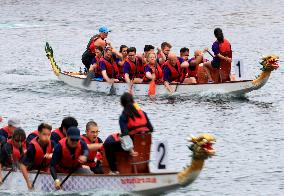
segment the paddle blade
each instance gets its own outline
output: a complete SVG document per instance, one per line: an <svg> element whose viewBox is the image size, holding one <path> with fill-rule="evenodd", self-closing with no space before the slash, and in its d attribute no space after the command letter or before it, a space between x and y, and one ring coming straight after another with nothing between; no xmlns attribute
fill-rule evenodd
<svg viewBox="0 0 284 196"><path fill-rule="evenodd" d="M116 90L114 86L114 84L112 84L110 90L110 95L115 95L116 94Z"/></svg>
<svg viewBox="0 0 284 196"><path fill-rule="evenodd" d="M95 73L93 71L89 71L86 78L84 79L83 84L86 88L87 87L90 85L91 81L95 76Z"/></svg>
<svg viewBox="0 0 284 196"><path fill-rule="evenodd" d="M153 80L149 83L149 87L148 94L150 96L152 96L156 94L156 85L154 80Z"/></svg>

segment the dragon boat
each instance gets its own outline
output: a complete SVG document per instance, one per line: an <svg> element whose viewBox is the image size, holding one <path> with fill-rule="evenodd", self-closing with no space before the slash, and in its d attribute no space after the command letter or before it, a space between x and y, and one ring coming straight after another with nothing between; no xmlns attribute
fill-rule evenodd
<svg viewBox="0 0 284 196"><path fill-rule="evenodd" d="M215 151L213 145L216 141L214 136L210 134L204 133L196 137L192 136L187 139L192 144L188 147L192 152L192 157L191 164L187 166L180 172L162 173L155 173L149 172L148 161L142 161L150 158L151 134L143 135L135 135L134 142L134 149L139 153L138 157L131 157L125 152L121 152L117 154L117 161L118 169L120 173L116 175L106 174L72 174L61 188L65 192L78 192L102 190L107 190L125 193L135 193L141 195L152 195L164 193L178 189L178 188L187 186L195 181L202 169L206 159L214 155ZM28 191L26 183L21 172L19 171L12 171L4 183L0 186L0 190L7 190ZM51 192L55 191L54 185L54 181L49 173L40 173L35 183L33 192ZM104 159L103 162L104 173L108 173L109 168ZM29 177L31 181L35 178L36 172L31 171ZM58 178L62 181L68 174L58 174ZM4 170L2 174L5 176L10 170ZM139 147L135 147L139 144ZM120 153L126 153L124 155Z"/></svg>
<svg viewBox="0 0 284 196"><path fill-rule="evenodd" d="M260 75L253 80L248 80L230 81L222 83L207 83L208 79L206 75L202 65L199 65L198 78L203 78L196 84L182 84L176 83L171 85L177 94L181 96L189 96L195 94L206 93L206 92L210 93L223 94L242 95L251 92L251 91L259 89L266 84L270 76L271 72L279 67L278 63L279 57L275 55L268 55L261 58L261 62L260 63L262 66ZM57 65L53 54L53 50L51 46L46 42L45 50L53 71L58 78L65 83L76 88L79 88L93 91L101 93L110 94L121 95L128 90L128 85L124 82L119 82L111 84L104 81L100 81L92 79L89 86L84 85L84 80L86 79L87 75L81 72L83 71L75 72L61 71L61 68ZM148 95L149 83L142 83L140 84L134 84L132 89L135 96L144 96ZM163 84L156 84L156 95L169 95L169 93ZM213 77L219 77L219 73L213 73Z"/></svg>

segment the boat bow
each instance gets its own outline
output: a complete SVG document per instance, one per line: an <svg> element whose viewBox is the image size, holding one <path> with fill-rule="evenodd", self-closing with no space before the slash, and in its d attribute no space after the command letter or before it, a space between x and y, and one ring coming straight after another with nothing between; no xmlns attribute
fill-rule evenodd
<svg viewBox="0 0 284 196"><path fill-rule="evenodd" d="M179 184L183 186L186 186L190 184L197 178L201 171L203 167L204 163L205 160L215 154L215 149L214 151L213 144L214 144L216 140L214 136L213 135L204 133L196 137L190 136L192 137L188 140L193 143L189 148L192 152L193 152L191 165L189 165L182 171L177 174L178 178Z"/></svg>

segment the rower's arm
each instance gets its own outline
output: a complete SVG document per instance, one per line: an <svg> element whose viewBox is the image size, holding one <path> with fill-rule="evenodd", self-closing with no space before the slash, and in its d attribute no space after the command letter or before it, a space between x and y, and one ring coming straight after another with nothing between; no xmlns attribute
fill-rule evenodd
<svg viewBox="0 0 284 196"><path fill-rule="evenodd" d="M92 144L87 144L89 150L92 151L96 151L100 149L103 145L104 144L100 144L94 143Z"/></svg>
<svg viewBox="0 0 284 196"><path fill-rule="evenodd" d="M2 178L3 180L2 173L2 164L0 162L0 184L2 184Z"/></svg>
<svg viewBox="0 0 284 196"><path fill-rule="evenodd" d="M127 122L127 118L125 114L123 113L120 115L119 122L121 132L121 136L127 135L128 133Z"/></svg>
<svg viewBox="0 0 284 196"><path fill-rule="evenodd" d="M124 74L126 83L130 83L131 81L128 73L126 73Z"/></svg>
<svg viewBox="0 0 284 196"><path fill-rule="evenodd" d="M54 149L54 150L51 161L50 166L50 172L53 179L56 180L57 178L56 168L55 168L56 166L59 162L62 157L62 149L60 144L58 144Z"/></svg>
<svg viewBox="0 0 284 196"><path fill-rule="evenodd" d="M189 65L188 61L183 61L185 62L181 63L181 68L185 68L189 66Z"/></svg>
<svg viewBox="0 0 284 196"><path fill-rule="evenodd" d="M112 83L112 81L108 76L105 69L104 71L103 69L102 73L103 77L106 81L106 82L111 83Z"/></svg>
<svg viewBox="0 0 284 196"><path fill-rule="evenodd" d="M27 168L24 164L20 163L19 165L20 169L22 172L24 178L29 189L30 186L31 188L31 182L30 182Z"/></svg>
<svg viewBox="0 0 284 196"><path fill-rule="evenodd" d="M190 61L189 62L189 66L195 66L200 64L201 62L202 64L203 58L202 54L201 56L198 56L194 59Z"/></svg>
<svg viewBox="0 0 284 196"><path fill-rule="evenodd" d="M216 55L217 57L223 60L230 62L232 61L231 58L227 57L224 56L219 53L219 54Z"/></svg>
<svg viewBox="0 0 284 196"><path fill-rule="evenodd" d="M149 73L151 72L146 72L146 74L145 74L147 78L151 80L155 79L154 74Z"/></svg>
<svg viewBox="0 0 284 196"><path fill-rule="evenodd" d="M170 93L174 93L173 90L168 81L164 81L164 85L169 92Z"/></svg>

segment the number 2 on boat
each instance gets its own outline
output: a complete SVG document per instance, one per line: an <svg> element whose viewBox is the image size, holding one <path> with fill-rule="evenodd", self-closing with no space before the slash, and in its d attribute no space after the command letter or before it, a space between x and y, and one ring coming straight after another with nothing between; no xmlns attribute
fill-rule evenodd
<svg viewBox="0 0 284 196"><path fill-rule="evenodd" d="M157 169L167 169L168 159L168 146L166 141L157 141L155 144L155 154L156 162L155 164Z"/></svg>

